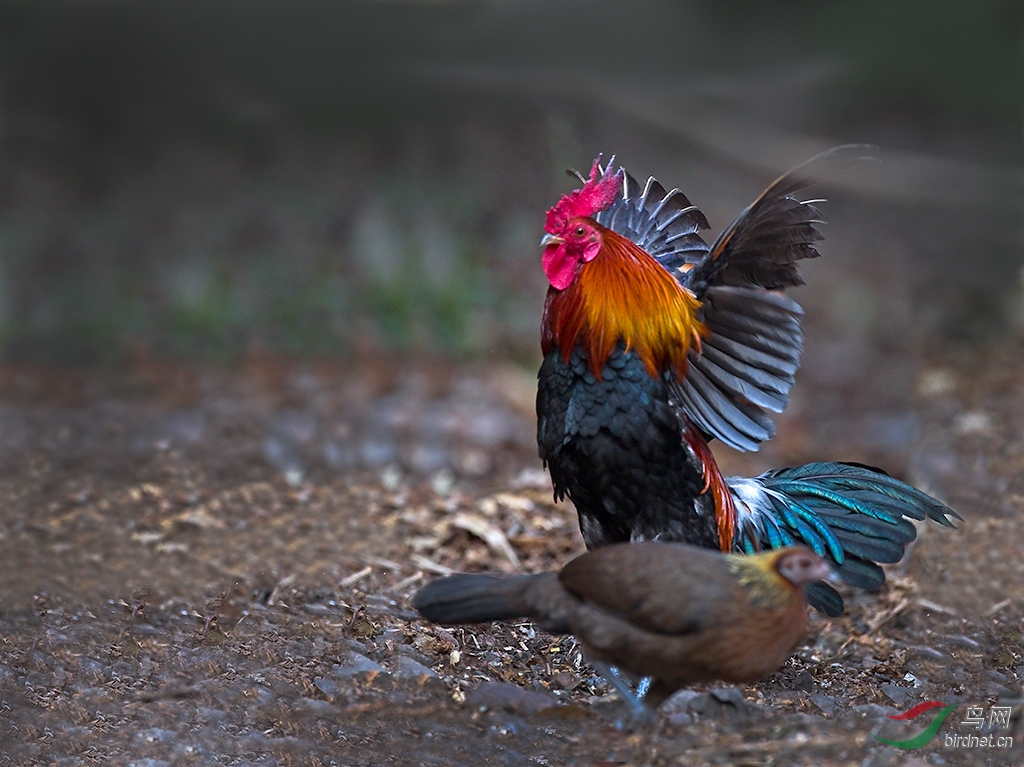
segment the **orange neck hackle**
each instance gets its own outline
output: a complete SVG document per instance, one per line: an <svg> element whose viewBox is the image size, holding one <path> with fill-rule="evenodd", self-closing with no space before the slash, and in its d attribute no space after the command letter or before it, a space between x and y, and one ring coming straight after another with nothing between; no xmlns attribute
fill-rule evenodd
<svg viewBox="0 0 1024 767"><path fill-rule="evenodd" d="M601 247L596 257L578 266L573 281L563 290L549 288L542 326L542 345L545 355L557 347L567 361L577 345L582 344L592 373L598 377L613 350L620 341L640 358L652 378L668 371L680 379L686 374L687 355L691 348L700 350L705 328L696 317L701 303L652 257L626 238L590 220L601 236Z"/></svg>

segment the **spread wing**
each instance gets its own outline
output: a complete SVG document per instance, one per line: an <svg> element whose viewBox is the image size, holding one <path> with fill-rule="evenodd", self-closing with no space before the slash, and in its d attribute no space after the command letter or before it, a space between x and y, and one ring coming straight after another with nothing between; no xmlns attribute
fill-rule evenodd
<svg viewBox="0 0 1024 767"><path fill-rule="evenodd" d="M668 269L674 271L685 265L693 265L705 259L710 248L697 231L710 228L705 215L677 189L666 192L663 186L651 176L642 187L628 172L623 171L623 194L615 203L595 216L598 223L629 239Z"/></svg>
<svg viewBox="0 0 1024 767"><path fill-rule="evenodd" d="M775 434L775 425L768 413L780 413L787 407L802 353L803 332L800 321L804 311L796 302L784 294L755 287L716 285L705 290L702 303L704 324L710 334L703 341L701 351L691 350L686 377L674 385L676 398L690 420L703 432L738 450L753 451Z"/></svg>
<svg viewBox="0 0 1024 767"><path fill-rule="evenodd" d="M669 192L652 177L642 188L628 173L624 173L622 197L597 216L597 221L632 240L675 274L680 283L702 300L702 319L709 333L700 351L691 351L687 376L674 387L676 404L697 428L738 450L755 450L776 432L770 413L780 413L787 407L802 349L801 307L779 290L803 283L795 263L818 255L815 244L823 238L816 227L823 222L815 201L802 201L793 196L831 168L864 157L868 146L846 145L827 151L781 176L738 216L709 249L697 232L709 226L704 216L676 188Z"/></svg>

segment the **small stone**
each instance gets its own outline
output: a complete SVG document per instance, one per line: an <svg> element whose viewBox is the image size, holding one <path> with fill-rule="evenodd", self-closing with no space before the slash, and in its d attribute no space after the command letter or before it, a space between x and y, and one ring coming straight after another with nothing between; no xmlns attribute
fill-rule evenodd
<svg viewBox="0 0 1024 767"><path fill-rule="evenodd" d="M400 654L409 658L424 666L429 667L433 660L429 657L418 651L413 647L407 646L402 646L397 649Z"/></svg>
<svg viewBox="0 0 1024 767"><path fill-rule="evenodd" d="M335 717L337 714L337 710L330 702L306 697L301 697L291 704L291 710L296 713L301 713L315 716L328 717Z"/></svg>
<svg viewBox="0 0 1024 767"><path fill-rule="evenodd" d="M343 472L351 470L358 464L358 453L353 445L333 441L325 443L322 450L324 462L332 469L336 471Z"/></svg>
<svg viewBox="0 0 1024 767"><path fill-rule="evenodd" d="M801 671L795 676L790 684L791 689L807 692L813 691L815 687L814 679L810 672L805 669Z"/></svg>
<svg viewBox="0 0 1024 767"><path fill-rule="evenodd" d="M146 743L166 742L174 740L178 735L173 731L157 728L150 728L138 732L134 735L136 739Z"/></svg>
<svg viewBox="0 0 1024 767"><path fill-rule="evenodd" d="M731 724L745 724L763 713L762 707L747 702L744 698L741 689L734 688L715 689L708 692L695 695L688 703L687 708L694 713L713 718L722 719Z"/></svg>
<svg viewBox="0 0 1024 767"><path fill-rule="evenodd" d="M199 720L208 725L220 725L228 721L231 717L231 713L221 709L202 706L198 706L196 710Z"/></svg>
<svg viewBox="0 0 1024 767"><path fill-rule="evenodd" d="M396 681L424 689L428 687L442 689L444 686L438 674L428 667L405 655L398 655L393 665L393 675Z"/></svg>
<svg viewBox="0 0 1024 767"><path fill-rule="evenodd" d="M356 680L368 685L378 687L390 680L391 676L387 670L370 659L358 653L350 652L344 656L341 663L332 667L332 675L342 681Z"/></svg>
<svg viewBox="0 0 1024 767"><path fill-rule="evenodd" d="M900 713L896 709L872 703L867 703L856 706L847 711L841 719L845 722L850 722L855 723L859 727L871 725L865 723L875 723L886 719L890 714Z"/></svg>
<svg viewBox="0 0 1024 767"><path fill-rule="evenodd" d="M545 694L524 689L512 683L488 681L482 683L466 696L466 705L479 710L500 710L517 714L534 714L560 706L557 700Z"/></svg>
<svg viewBox="0 0 1024 767"><path fill-rule="evenodd" d="M578 675L569 673L564 671L559 671L552 676L551 681L552 687L560 690L571 691L580 685L583 681Z"/></svg>
<svg viewBox="0 0 1024 767"><path fill-rule="evenodd" d="M925 645L918 645L911 648L912 653L921 657L941 662L949 662L949 655L941 650Z"/></svg>
<svg viewBox="0 0 1024 767"><path fill-rule="evenodd" d="M688 726L694 721L694 717L689 708L690 703L698 696L697 692L687 689L682 689L677 691L664 701L659 708L660 713L671 726Z"/></svg>
<svg viewBox="0 0 1024 767"><path fill-rule="evenodd" d="M973 639L962 634L956 634L945 637L948 644L972 650L980 650L981 646L980 643Z"/></svg>
<svg viewBox="0 0 1024 767"><path fill-rule="evenodd" d="M394 462L397 456L397 449L392 442L374 439L364 442L361 446L360 453L363 465L369 468L375 468L385 466Z"/></svg>
<svg viewBox="0 0 1024 767"><path fill-rule="evenodd" d="M431 444L419 444L412 447L405 455L405 462L412 472L421 475L428 475L446 468L449 461L448 451L442 446Z"/></svg>
<svg viewBox="0 0 1024 767"><path fill-rule="evenodd" d="M809 700L826 715L830 716L836 711L837 705L834 697L818 693L813 693L809 696Z"/></svg>
<svg viewBox="0 0 1024 767"><path fill-rule="evenodd" d="M787 716L786 721L786 725L787 729L808 728L821 726L823 722L828 722L825 718L818 716L801 712L797 712Z"/></svg>
<svg viewBox="0 0 1024 767"><path fill-rule="evenodd" d="M666 715L666 721L670 726L677 727L689 726L694 722L694 718L691 714L684 711L675 711Z"/></svg>
<svg viewBox="0 0 1024 767"><path fill-rule="evenodd" d="M660 711L667 713L679 712L689 710L689 704L700 694L692 690L686 689L681 689L674 693L661 704Z"/></svg>
<svg viewBox="0 0 1024 767"><path fill-rule="evenodd" d="M870 750L867 756L861 764L861 767L897 767L901 762L901 754L891 747L889 748L875 748Z"/></svg>
<svg viewBox="0 0 1024 767"><path fill-rule="evenodd" d="M336 698L340 689L338 684L334 681L328 678L322 677L318 677L314 679L314 686L322 692L326 696L329 701L333 702Z"/></svg>
<svg viewBox="0 0 1024 767"><path fill-rule="evenodd" d="M721 689L714 689L710 691L710 695L719 702L726 704L731 704L737 706L745 705L746 702L740 689L735 687Z"/></svg>
<svg viewBox="0 0 1024 767"><path fill-rule="evenodd" d="M890 682L881 685L880 690L900 708L903 708L906 704L909 692L908 688L902 687Z"/></svg>
<svg viewBox="0 0 1024 767"><path fill-rule="evenodd" d="M978 411L973 411L958 415L954 420L953 429L955 433L961 436L976 435L984 434L992 430L993 426L992 419L990 415L984 412Z"/></svg>
<svg viewBox="0 0 1024 767"><path fill-rule="evenodd" d="M366 644L357 640L351 639L345 640L345 645L353 652L361 654L366 654L368 651Z"/></svg>

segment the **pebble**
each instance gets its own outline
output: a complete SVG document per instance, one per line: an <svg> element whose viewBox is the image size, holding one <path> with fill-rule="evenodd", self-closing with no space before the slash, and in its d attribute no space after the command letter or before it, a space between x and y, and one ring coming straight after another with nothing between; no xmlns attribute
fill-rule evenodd
<svg viewBox="0 0 1024 767"><path fill-rule="evenodd" d="M838 707L834 697L818 693L813 693L809 695L809 700L819 709L828 716L833 715Z"/></svg>
<svg viewBox="0 0 1024 767"><path fill-rule="evenodd" d="M393 443L381 440L367 440L361 446L361 455L364 465L369 468L379 468L393 463L397 457L397 448Z"/></svg>
<svg viewBox="0 0 1024 767"><path fill-rule="evenodd" d="M810 692L814 689L815 685L813 676L806 669L799 672L791 682L790 687L795 690Z"/></svg>
<svg viewBox="0 0 1024 767"><path fill-rule="evenodd" d="M367 645L359 640L352 639L348 639L344 642L350 651L365 655L368 651Z"/></svg>
<svg viewBox="0 0 1024 767"><path fill-rule="evenodd" d="M165 742L175 739L176 735L175 731L158 728L149 728L135 733L134 737L139 740L149 743L156 742Z"/></svg>
<svg viewBox="0 0 1024 767"><path fill-rule="evenodd" d="M660 714L665 717L670 725L678 727L692 724L694 717L689 709L689 705L698 694L694 690L683 689L677 691L664 701L660 709Z"/></svg>
<svg viewBox="0 0 1024 767"><path fill-rule="evenodd" d="M686 706L689 711L701 715L725 721L730 724L745 724L764 714L763 707L746 701L741 690L735 687L720 689L714 689L704 693L697 694L687 702Z"/></svg>
<svg viewBox="0 0 1024 767"><path fill-rule="evenodd" d="M273 691L262 685L256 685L253 689L253 695L257 703L261 706L268 707L276 701L277 697Z"/></svg>
<svg viewBox="0 0 1024 767"><path fill-rule="evenodd" d="M322 452L324 463L333 470L339 472L345 472L354 469L358 464L358 455L355 449L352 445L336 441L329 441L324 444Z"/></svg>
<svg viewBox="0 0 1024 767"><path fill-rule="evenodd" d="M946 653L930 646L918 645L910 649L916 655L936 661L945 662L949 660L950 656Z"/></svg>
<svg viewBox="0 0 1024 767"><path fill-rule="evenodd" d="M307 697L300 697L292 703L290 707L293 712L298 713L302 713L314 716L331 717L336 717L338 712L336 708L328 701L315 699Z"/></svg>
<svg viewBox="0 0 1024 767"><path fill-rule="evenodd" d="M443 446L422 443L414 446L404 455L404 464L415 473L421 475L428 475L441 470L449 465L450 461L448 452Z"/></svg>
<svg viewBox="0 0 1024 767"><path fill-rule="evenodd" d="M412 679L422 684L429 680L436 680L441 681L439 675L428 667L405 655L398 655L394 663L393 670L394 676L398 679Z"/></svg>
<svg viewBox="0 0 1024 767"><path fill-rule="evenodd" d="M202 706L198 706L196 710L199 719L209 725L219 725L227 722L231 718L231 713L221 709Z"/></svg>
<svg viewBox="0 0 1024 767"><path fill-rule="evenodd" d="M946 641L951 645L973 650L980 650L981 646L979 642L963 634L959 634L955 635L946 636Z"/></svg>
<svg viewBox="0 0 1024 767"><path fill-rule="evenodd" d="M512 683L491 681L485 681L466 695L465 705L478 710L499 710L515 714L535 714L559 706L559 702L553 697L543 693L527 690Z"/></svg>
<svg viewBox="0 0 1024 767"><path fill-rule="evenodd" d="M429 667L432 662L432 659L411 646L404 645L397 648L398 652L424 666Z"/></svg>
<svg viewBox="0 0 1024 767"><path fill-rule="evenodd" d="M883 720L892 714L899 713L897 709L872 703L868 703L852 707L841 717L841 721L849 723L855 723L857 727L865 727L870 726L864 722L874 723Z"/></svg>
<svg viewBox="0 0 1024 767"><path fill-rule="evenodd" d="M880 690L900 708L905 706L910 691L907 687L902 687L890 682L881 685Z"/></svg>
<svg viewBox="0 0 1024 767"><path fill-rule="evenodd" d="M265 460L279 471L286 477L301 476L304 472L303 458L295 445L275 437L268 437L263 443L263 452Z"/></svg>
<svg viewBox="0 0 1024 767"><path fill-rule="evenodd" d="M890 747L880 748L882 747L869 750L868 754L861 764L861 767L896 767L902 763L902 752L896 750Z"/></svg>
<svg viewBox="0 0 1024 767"><path fill-rule="evenodd" d="M333 666L332 673L335 677L344 680L351 679L355 677L367 677L380 675L389 676L389 672L377 663L363 655L353 652L348 652L343 657L341 663Z"/></svg>
<svg viewBox="0 0 1024 767"><path fill-rule="evenodd" d="M316 677L314 680L314 686L324 694L328 701L333 702L338 696L340 688L337 682L325 677Z"/></svg>

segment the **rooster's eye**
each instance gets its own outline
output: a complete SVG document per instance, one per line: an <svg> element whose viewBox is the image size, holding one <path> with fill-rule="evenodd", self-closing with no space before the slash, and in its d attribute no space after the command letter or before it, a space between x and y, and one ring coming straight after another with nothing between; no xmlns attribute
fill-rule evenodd
<svg viewBox="0 0 1024 767"><path fill-rule="evenodd" d="M585 230L583 226L578 226L575 231L576 236L581 237L585 234Z"/></svg>

